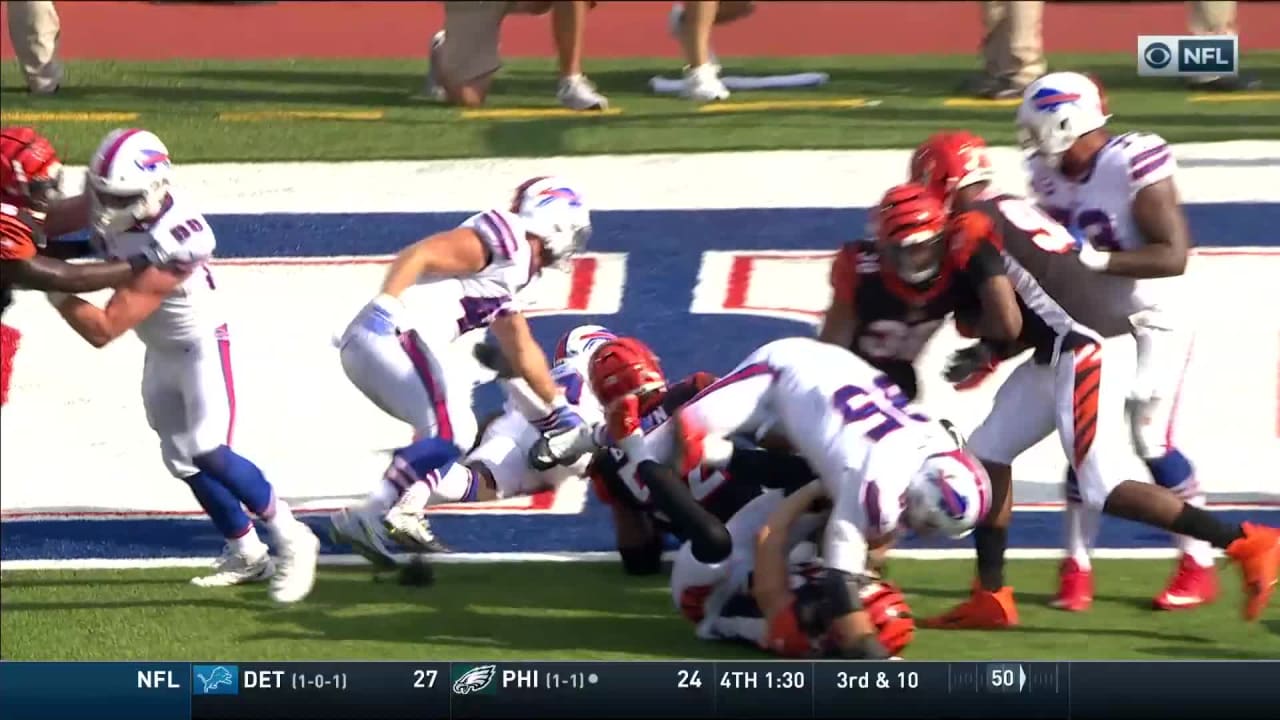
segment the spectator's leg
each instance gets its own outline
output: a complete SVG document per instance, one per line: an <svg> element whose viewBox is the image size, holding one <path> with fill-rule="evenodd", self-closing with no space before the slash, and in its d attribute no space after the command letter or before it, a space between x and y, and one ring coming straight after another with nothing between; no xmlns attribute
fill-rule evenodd
<svg viewBox="0 0 1280 720"><path fill-rule="evenodd" d="M1205 35L1236 34L1237 3L1218 1L1187 2L1189 9L1189 29L1192 34ZM1231 91L1256 89L1261 87L1261 81L1249 74L1242 73L1235 77L1221 77L1197 78L1189 81L1190 87L1199 90Z"/></svg>
<svg viewBox="0 0 1280 720"><path fill-rule="evenodd" d="M478 107L484 104L493 76L501 66L498 45L501 24L512 3L487 1L479 2L444 1L445 23L443 42L433 44L431 77L443 91L446 102L467 107Z"/></svg>
<svg viewBox="0 0 1280 720"><path fill-rule="evenodd" d="M685 3L681 31L681 40L686 63L684 96L702 102L728 99L730 93L719 79L719 67L710 61L710 37L720 3L716 0L698 0Z"/></svg>
<svg viewBox="0 0 1280 720"><path fill-rule="evenodd" d="M586 18L591 4L585 0L562 0L553 3L551 11L552 19L553 39L557 49L559 70L557 97L566 107L577 110L602 110L608 108L608 101L583 74L582 67Z"/></svg>
<svg viewBox="0 0 1280 720"><path fill-rule="evenodd" d="M1046 67L1042 38L1042 24L1044 1L1021 1L1009 3L1009 36L1008 55L1012 61L1008 84L1019 96L1024 88L1045 73Z"/></svg>
<svg viewBox="0 0 1280 720"><path fill-rule="evenodd" d="M56 92L63 79L63 69L58 57L60 22L53 1L28 1L10 0L8 4L10 37L25 76L29 90L34 93L49 94Z"/></svg>

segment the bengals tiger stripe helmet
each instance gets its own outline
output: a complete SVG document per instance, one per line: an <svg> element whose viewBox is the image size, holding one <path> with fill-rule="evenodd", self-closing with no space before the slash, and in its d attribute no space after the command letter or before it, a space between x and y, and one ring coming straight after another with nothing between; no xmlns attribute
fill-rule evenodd
<svg viewBox="0 0 1280 720"><path fill-rule="evenodd" d="M642 406L644 395L664 389L667 383L657 357L647 345L635 338L624 337L607 342L595 351L589 364L588 373L592 389L602 406L608 407L620 398L629 395L642 396Z"/></svg>
<svg viewBox="0 0 1280 720"><path fill-rule="evenodd" d="M945 211L940 201L921 184L906 183L888 189L874 213L875 242L882 261L906 282L914 285L924 283L938 276L943 263L946 248L943 238L947 220Z"/></svg>

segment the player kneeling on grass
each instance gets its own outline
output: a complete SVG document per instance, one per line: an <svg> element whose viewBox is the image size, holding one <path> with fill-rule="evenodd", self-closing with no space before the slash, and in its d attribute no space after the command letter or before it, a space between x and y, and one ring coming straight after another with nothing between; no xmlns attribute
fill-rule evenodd
<svg viewBox="0 0 1280 720"><path fill-rule="evenodd" d="M802 557L797 546L822 529L830 509L820 482L815 481L788 496L778 489L766 492L747 504L726 524L733 541L733 552L725 562L710 564L697 562L688 543L680 549L673 566L671 580L672 599L683 616L696 624L699 638L746 641L785 657L842 657L874 659L900 655L914 635L914 621L898 588L867 573L850 583L841 572L827 569L814 559Z"/></svg>
<svg viewBox="0 0 1280 720"><path fill-rule="evenodd" d="M217 241L204 216L170 187L171 161L167 147L152 133L137 129L112 131L99 146L90 165L87 182L91 195L90 222L106 256L125 259L152 247L197 269L178 275L150 268L118 288L103 309L74 296L49 293L50 302L77 333L98 349L133 329L145 347L142 392L148 423L157 432L166 469L187 483L198 501L228 542L214 576L192 580L197 585L217 586L271 578L270 596L279 603L302 600L313 587L320 543L310 529L294 517L255 464L230 449L234 400L228 327L217 307L212 274L205 264L212 256ZM274 564L242 506L247 507L272 530L278 549L278 564Z"/></svg>
<svg viewBox="0 0 1280 720"><path fill-rule="evenodd" d="M403 546L418 552L441 552L445 549L433 535L422 513L461 455L473 446L477 424L471 407L472 383L460 373L450 372L445 347L472 330L490 328L514 373L527 383L537 410L530 419L539 430L555 435L588 435L590 431L553 379L545 355L533 337L519 303L525 290L545 266L562 264L584 247L591 233L590 212L578 193L565 181L541 176L518 186L510 207L476 214L456 228L430 236L401 251L391 265L379 295L358 312L339 341L342 366L350 381L379 408L415 428L415 443L396 450L378 488L361 506L333 515L335 538L361 548L374 546L384 531Z"/></svg>

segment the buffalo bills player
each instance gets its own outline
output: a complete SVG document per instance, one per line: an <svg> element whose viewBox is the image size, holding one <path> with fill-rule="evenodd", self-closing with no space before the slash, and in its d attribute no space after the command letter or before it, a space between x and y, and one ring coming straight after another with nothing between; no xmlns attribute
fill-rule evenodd
<svg viewBox="0 0 1280 720"><path fill-rule="evenodd" d="M832 299L819 334L820 340L848 348L888 375L911 401L918 395L918 383L913 363L933 335L951 313L957 312L982 326L973 330L994 339L1012 340L1020 332L1020 317L1013 287L1006 276L998 247L983 243L971 248L949 248L945 242L946 211L938 200L917 183L908 183L888 189L871 215L875 239L847 243L839 250L831 270ZM990 163L983 162L972 169L973 177L990 177Z"/></svg>
<svg viewBox="0 0 1280 720"><path fill-rule="evenodd" d="M446 347L465 333L489 327L515 374L527 382L536 407L529 420L554 435L589 435L589 429L573 411L551 375L546 356L534 340L521 306L525 291L544 267L563 263L584 247L591 233L590 211L578 192L562 179L538 176L518 186L508 209L497 208L471 216L456 228L432 235L402 250L393 261L378 295L356 314L339 341L342 366L350 381L381 409L415 428L415 443L395 451L382 483L365 503L332 519L347 528L359 524L363 535L378 535L374 524L380 521L394 540L417 552L438 552L444 549L428 526L422 512L450 466L475 443L477 426L471 406L472 383L449 369Z"/></svg>
<svg viewBox="0 0 1280 720"><path fill-rule="evenodd" d="M1158 135L1134 132L1113 136L1106 131L1107 113L1101 89L1091 78L1071 71L1046 75L1028 88L1016 119L1024 149L1030 151L1031 186L1037 203L1077 237L1078 271L1062 278L1061 302L1075 315L1107 337L1132 334L1137 346L1137 372L1126 406L1133 444L1158 485L1168 488L1192 506L1203 508L1206 498L1189 459L1172 444L1173 416L1193 340L1189 314L1181 305L1188 289L1183 280L1191 239L1175 183L1176 162L1168 144ZM1097 508L1082 504L1074 475L1067 488L1067 557L1062 566L1060 589L1054 605L1066 610L1083 611L1092 601L1093 584L1089 554L1101 519ZM1173 577L1153 601L1155 608L1169 610L1189 608L1213 601L1218 591L1213 549L1207 541L1182 535L1177 540L1182 554Z"/></svg>
<svg viewBox="0 0 1280 720"><path fill-rule="evenodd" d="M49 300L69 325L88 342L99 349L133 329L145 348L141 393L148 422L159 437L160 453L169 472L189 485L194 496L226 539L226 549L213 575L192 580L200 586L223 586L271 578L269 594L277 602L290 603L303 599L313 587L320 543L310 529L297 519L254 463L230 449L234 417L234 390L228 326L219 306L213 275L205 263L213 254L217 240L205 217L170 185L172 166L168 149L154 134L137 128L116 130L106 136L91 159L87 181L91 203L91 226L108 258L129 258L148 248L161 248L201 266L180 276L155 270L144 271L117 289L103 309L72 295L49 293ZM278 548L274 563L242 506L254 513L271 530Z"/></svg>
<svg viewBox="0 0 1280 720"><path fill-rule="evenodd" d="M999 360L1029 346L1032 356L1018 366L998 390L992 410L970 437L970 447L991 474L996 509L975 532L979 576L969 599L943 616L925 621L928 626L948 628L997 628L1018 624L1012 588L1004 584L1004 556L1011 513L1012 462L1020 454L1056 430L1079 485L1082 500L1105 513L1210 541L1240 565L1245 582L1245 619L1256 619L1272 594L1280 564L1280 531L1250 523L1235 527L1184 501L1164 487L1124 479L1124 447L1117 442L1124 424L1124 396L1133 375L1132 353L1104 352L1099 335L1073 318L1041 284L1064 262L1077 262L1067 254L1075 241L1065 229L1023 198L999 192L987 181L965 181L965 156L986 146L970 133L943 133L929 139L916 156L927 156L932 188L952 210L954 231L963 235L994 238L1003 245L1007 270L1017 286L1027 331L1017 346L1001 348L983 340L954 354L949 376L953 381L990 371Z"/></svg>
<svg viewBox="0 0 1280 720"><path fill-rule="evenodd" d="M879 579L852 589L811 556L806 556L800 544L821 531L831 510L820 482L812 481L789 495L775 489L762 493L741 508L725 523L734 545L730 557L719 563L698 562L688 542L679 549L673 564L670 581L673 601L683 617L696 625L697 636L704 639L745 641L785 657L818 657L843 654L838 629L847 622L870 627L879 647L872 646L870 655L855 651L857 657L898 656L914 635L914 623L902 594L892 584ZM850 592L858 592L860 609L854 610Z"/></svg>

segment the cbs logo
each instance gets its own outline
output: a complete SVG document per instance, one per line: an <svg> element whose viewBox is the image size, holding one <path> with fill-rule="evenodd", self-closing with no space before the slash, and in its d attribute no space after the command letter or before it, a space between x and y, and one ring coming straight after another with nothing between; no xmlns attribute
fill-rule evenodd
<svg viewBox="0 0 1280 720"><path fill-rule="evenodd" d="M1172 51L1166 43L1160 42L1154 42L1147 46L1143 52L1142 57L1143 61L1148 67L1158 70L1163 69L1169 65L1172 61L1174 56Z"/></svg>

